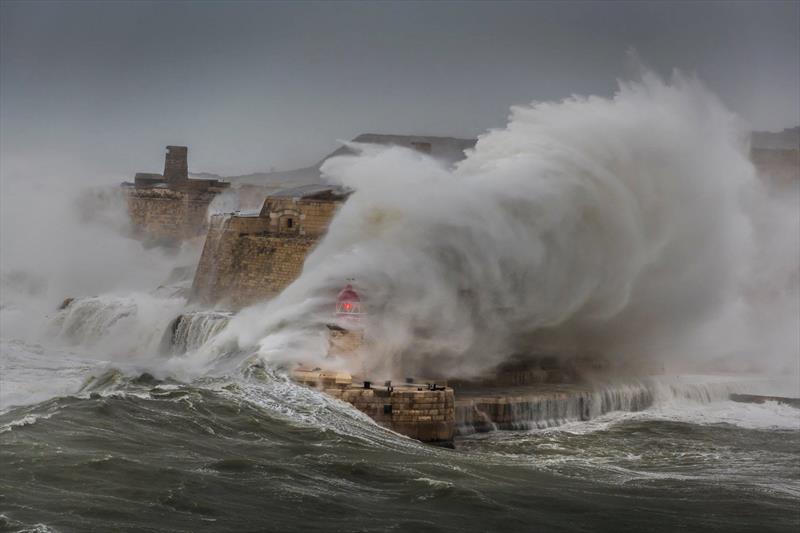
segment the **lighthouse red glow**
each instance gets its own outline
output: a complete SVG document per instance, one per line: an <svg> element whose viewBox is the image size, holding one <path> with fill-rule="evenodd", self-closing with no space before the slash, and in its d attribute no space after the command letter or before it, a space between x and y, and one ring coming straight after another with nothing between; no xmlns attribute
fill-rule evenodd
<svg viewBox="0 0 800 533"><path fill-rule="evenodd" d="M359 319L363 314L361 301L360 297L351 284L347 284L337 297L336 312L337 317L349 319Z"/></svg>

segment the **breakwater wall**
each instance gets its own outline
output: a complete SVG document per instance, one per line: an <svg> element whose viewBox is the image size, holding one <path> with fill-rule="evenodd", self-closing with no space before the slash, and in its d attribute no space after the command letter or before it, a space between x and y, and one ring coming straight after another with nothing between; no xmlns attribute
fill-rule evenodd
<svg viewBox="0 0 800 533"><path fill-rule="evenodd" d="M542 385L502 389L478 389L456 390L455 416L456 434L461 435L499 430L520 430L552 427L575 421L587 421L613 411L636 412L649 408L655 404L687 401L700 404L728 400L733 393L748 389L748 382L734 381L691 382L675 378L650 378L617 383Z"/></svg>
<svg viewBox="0 0 800 533"><path fill-rule="evenodd" d="M379 386L373 386L371 382L354 383L350 374L319 371L296 371L292 373L292 378L301 383L319 388L328 395L351 404L357 409L369 416L378 424L399 433L426 443L452 447L455 433L455 398L453 389L446 387L436 387L426 384L407 384L393 385L389 383Z"/></svg>

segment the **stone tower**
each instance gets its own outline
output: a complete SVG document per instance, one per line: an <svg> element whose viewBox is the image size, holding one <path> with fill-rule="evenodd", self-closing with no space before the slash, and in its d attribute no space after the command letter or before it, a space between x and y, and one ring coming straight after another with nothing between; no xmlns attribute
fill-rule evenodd
<svg viewBox="0 0 800 533"><path fill-rule="evenodd" d="M168 183L173 183L179 181L184 181L188 180L188 167L187 158L188 148L185 146L166 146L167 152L165 157L164 178Z"/></svg>

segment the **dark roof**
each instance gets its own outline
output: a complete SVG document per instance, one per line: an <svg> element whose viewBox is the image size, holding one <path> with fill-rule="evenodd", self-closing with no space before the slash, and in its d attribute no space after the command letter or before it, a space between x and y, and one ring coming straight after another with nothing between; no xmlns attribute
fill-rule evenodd
<svg viewBox="0 0 800 533"><path fill-rule="evenodd" d="M451 164L455 163L465 158L464 151L474 147L477 141L476 139L470 139L447 137L408 135L400 135L367 133L356 136L352 141L356 143L373 144L388 146L399 146L417 150L421 144L426 144L430 146L430 155L435 158L443 160ZM318 166L331 157L355 153L349 147L343 146L324 158Z"/></svg>
<svg viewBox="0 0 800 533"><path fill-rule="evenodd" d="M280 190L269 195L270 197L283 198L316 199L326 199L335 200L344 199L352 193L352 190L341 186L322 184L309 184Z"/></svg>

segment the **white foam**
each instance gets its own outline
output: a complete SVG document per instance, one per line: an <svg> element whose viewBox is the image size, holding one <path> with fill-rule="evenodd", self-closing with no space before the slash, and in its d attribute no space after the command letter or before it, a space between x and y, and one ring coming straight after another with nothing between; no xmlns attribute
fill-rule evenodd
<svg viewBox="0 0 800 533"><path fill-rule="evenodd" d="M770 401L760 404L746 403L730 401L718 401L701 405L688 403L657 406L645 412L639 413L634 417L652 420L665 420L705 425L720 424L728 424L750 429L773 429L800 430L800 409L788 405Z"/></svg>

